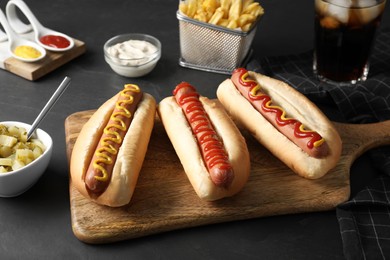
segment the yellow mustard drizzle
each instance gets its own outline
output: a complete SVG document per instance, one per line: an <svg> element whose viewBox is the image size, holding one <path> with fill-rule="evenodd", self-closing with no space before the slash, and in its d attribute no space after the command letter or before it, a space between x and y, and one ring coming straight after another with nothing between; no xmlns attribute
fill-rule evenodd
<svg viewBox="0 0 390 260"><path fill-rule="evenodd" d="M284 121L293 119L291 118L286 117L286 112L282 107L274 105L271 105L272 101L271 99L267 102L266 102L265 106L269 108L272 108L280 110L282 113L280 116L280 118ZM261 92L259 92L261 88L260 86L261 85L257 83L255 87L254 87L250 90L250 94L253 96L257 96L259 97L264 95L266 95ZM253 83L253 80L247 80L245 76L245 81L247 82L252 81ZM248 72L247 74L246 72L246 76L249 76ZM301 126L303 130L303 126L301 124Z"/></svg>
<svg viewBox="0 0 390 260"><path fill-rule="evenodd" d="M322 145L325 141L325 139L323 138L319 140L314 142L313 145L314 147L318 147Z"/></svg>
<svg viewBox="0 0 390 260"><path fill-rule="evenodd" d="M283 112L282 113L280 116L280 118L284 121L293 119L291 118L286 117L286 113L284 109L283 110L280 106L272 105L271 106L272 100L271 100L266 103L266 107L271 108L278 109ZM261 94L257 95L255 96L260 96Z"/></svg>
<svg viewBox="0 0 390 260"><path fill-rule="evenodd" d="M127 127L125 123L120 116L128 118L132 116L131 112L125 107L132 103L133 103L134 99L131 93L139 93L140 89L137 85L131 84L125 84L124 89L120 92L120 96L125 97L125 99L116 102L115 107L117 111L111 114L110 121L116 122L112 124L108 124L104 129L104 134L109 135L101 140L101 147L95 151L95 155L97 158L93 163L94 169L99 170L102 174L102 176L95 176L94 178L99 181L108 181L108 172L104 166L109 165L113 163L112 156L117 154L118 150L109 143L112 142L119 144L122 142L122 138L120 136L119 131L127 131Z"/></svg>
<svg viewBox="0 0 390 260"><path fill-rule="evenodd" d="M322 138L319 140L314 142L313 145L314 147L318 147L323 143L326 141L324 140L326 139ZM302 123L299 127L299 129L301 132L305 132L309 133L313 131L309 130L306 130L304 125Z"/></svg>

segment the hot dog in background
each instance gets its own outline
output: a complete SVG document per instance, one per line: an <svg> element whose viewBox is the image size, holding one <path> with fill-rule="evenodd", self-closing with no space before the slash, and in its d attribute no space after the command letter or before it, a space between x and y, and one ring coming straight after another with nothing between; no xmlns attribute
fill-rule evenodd
<svg viewBox="0 0 390 260"><path fill-rule="evenodd" d="M327 117L310 101L303 95L285 83L280 81L239 67L233 73L231 77L220 84L217 90L217 97L234 120L241 124L251 132L257 140L300 176L311 179L320 178L336 165L340 157L342 145L339 134Z"/></svg>
<svg viewBox="0 0 390 260"><path fill-rule="evenodd" d="M83 195L99 204L115 207L122 206L129 203L135 188L147 149L154 123L156 110L156 100L149 94L143 93L137 85L126 84L123 90L103 104L92 116L82 128L73 148L70 164L72 182Z"/></svg>
<svg viewBox="0 0 390 260"><path fill-rule="evenodd" d="M202 199L210 201L217 200L226 197L232 196L237 193L243 188L249 177L250 169L250 165L249 152L244 138L236 126L226 113L218 100L210 100L199 95L194 87L186 82L181 82L175 89L172 96L166 98L161 101L158 106L158 113L170 140L191 183L198 196Z"/></svg>
<svg viewBox="0 0 390 260"><path fill-rule="evenodd" d="M318 158L325 157L328 153L328 147L326 141L321 135L314 131L306 129L304 125L295 118L289 118L284 109L280 106L274 104L272 98L266 94L260 85L255 80L250 78L247 70L243 68L238 68L233 72L231 79L234 84L241 94L248 99L251 103L261 114L264 117L277 129L309 155Z"/></svg>

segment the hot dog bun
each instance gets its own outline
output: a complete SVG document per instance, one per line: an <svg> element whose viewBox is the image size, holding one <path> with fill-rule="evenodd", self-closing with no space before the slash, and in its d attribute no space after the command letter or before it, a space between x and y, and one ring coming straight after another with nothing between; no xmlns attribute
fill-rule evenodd
<svg viewBox="0 0 390 260"><path fill-rule="evenodd" d="M248 129L255 138L273 154L300 176L310 179L316 179L325 175L330 169L334 168L340 158L342 146L341 138L331 122L322 112L319 108L298 91L281 81L256 73L249 71L250 77L256 80L268 95L272 97L273 101L283 107L287 114L291 117L299 119L303 124L316 131L325 139L329 148L329 154L322 158L317 158L311 157L279 131L255 109L249 101L240 94L231 79L226 80L220 84L217 90L217 96L227 111L237 123Z"/></svg>
<svg viewBox="0 0 390 260"><path fill-rule="evenodd" d="M133 194L144 159L147 149L154 123L156 111L156 100L149 94L143 92L143 96L134 114L134 117L120 147L112 174L111 180L106 190L98 196L90 193L87 189L84 180L85 175L98 142L104 128L108 122L117 100L117 95L106 101L92 116L83 127L74 145L71 157L70 166L71 179L73 184L81 194L99 204L115 207L123 206L129 203Z"/></svg>
<svg viewBox="0 0 390 260"><path fill-rule="evenodd" d="M203 159L197 142L193 135L191 128L181 108L176 102L174 97L167 97L158 104L158 113L169 137L193 188L199 197L204 200L211 201L217 200L226 197L232 196L239 192L244 186L249 178L250 168L250 163L249 154L245 140L236 126L225 112L218 100L210 100L205 97L199 97L215 129L225 146L229 159L234 171L234 178L229 187L217 187L211 180Z"/></svg>

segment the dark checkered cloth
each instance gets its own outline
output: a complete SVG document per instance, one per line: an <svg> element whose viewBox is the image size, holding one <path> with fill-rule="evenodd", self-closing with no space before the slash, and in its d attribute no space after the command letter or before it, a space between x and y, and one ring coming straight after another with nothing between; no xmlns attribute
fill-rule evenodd
<svg viewBox="0 0 390 260"><path fill-rule="evenodd" d="M312 51L303 54L278 57L270 57L262 59L253 59L247 64L247 69L260 72L286 82L304 94L315 103L321 103L336 108L344 116L345 122L354 123L371 123L390 119L390 28L383 30L379 33L371 61L371 66L368 80L355 86L337 87L318 81L313 74L312 67ZM390 146L373 149L369 151L373 164L382 173L379 177L374 179L366 188L357 193L355 197L337 207L336 211L343 243L344 254L347 259L390 259Z"/></svg>

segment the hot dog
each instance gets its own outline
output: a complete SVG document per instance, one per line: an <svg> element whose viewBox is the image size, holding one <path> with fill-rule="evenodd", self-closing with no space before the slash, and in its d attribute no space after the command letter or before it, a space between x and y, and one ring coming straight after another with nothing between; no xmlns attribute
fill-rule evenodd
<svg viewBox="0 0 390 260"><path fill-rule="evenodd" d="M176 152L191 183L195 191L200 198L208 201L212 201L235 195L243 188L249 178L250 168L249 152L245 140L236 126L226 113L220 103L216 100L211 100L205 97L199 95L194 87L185 81L176 86L172 96L168 97L161 101L158 106L158 113Z"/></svg>
<svg viewBox="0 0 390 260"><path fill-rule="evenodd" d="M188 121L198 142L202 156L210 175L211 180L216 186L227 187L229 186L234 178L234 174L233 169L228 159L227 153L223 146L223 144L216 133L199 99L199 95L193 87L187 83L183 82L177 86L173 93L177 103L181 106Z"/></svg>
<svg viewBox="0 0 390 260"><path fill-rule="evenodd" d="M257 140L300 176L310 179L320 178L336 165L340 157L342 145L341 139L337 131L327 117L310 101L303 95L285 83L281 81L256 73L247 70L243 68L237 68L232 74L231 78L221 83L217 90L217 97L231 116L251 132Z"/></svg>
<svg viewBox="0 0 390 260"><path fill-rule="evenodd" d="M73 185L79 190L81 194L99 204L115 207L123 206L129 203L133 194L144 159L154 123L156 108L156 100L149 94L143 93L137 85L126 84L123 90L100 106L82 128L73 148L70 163L70 171Z"/></svg>

